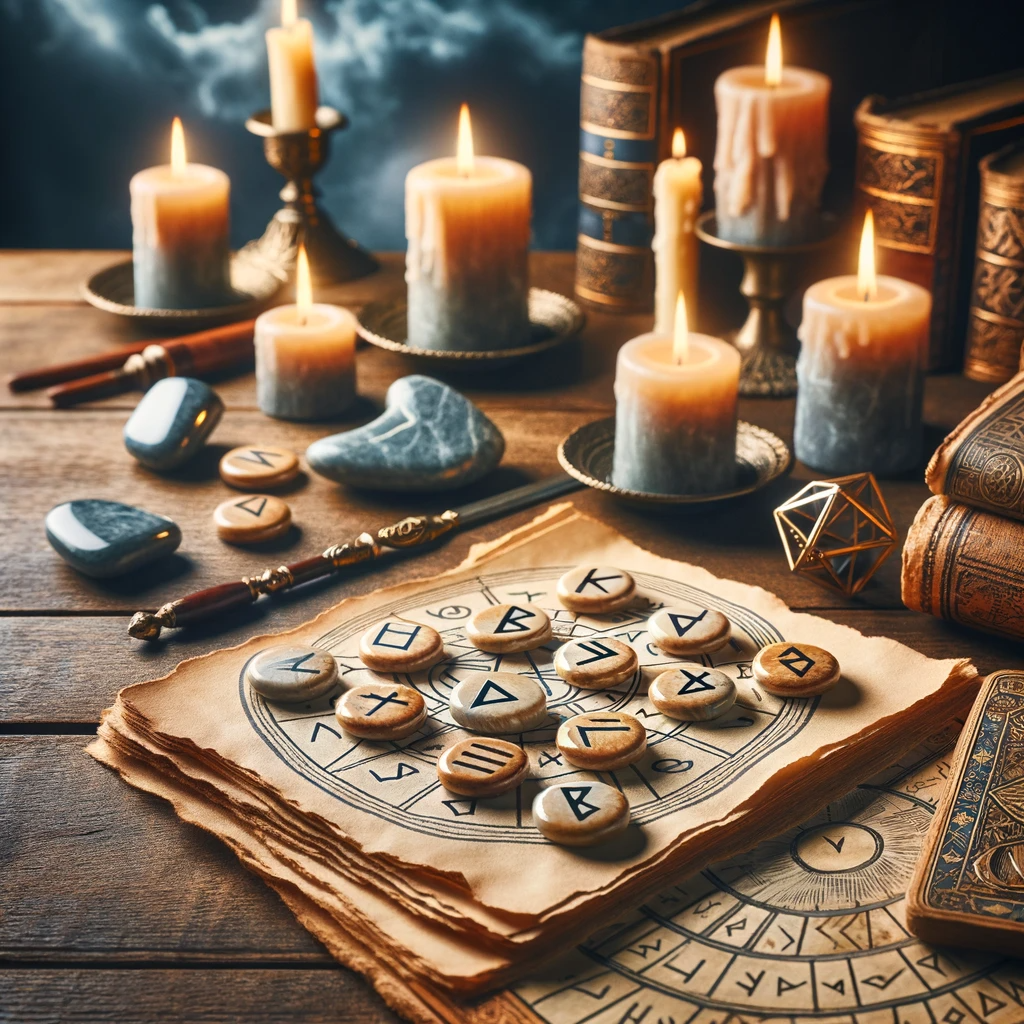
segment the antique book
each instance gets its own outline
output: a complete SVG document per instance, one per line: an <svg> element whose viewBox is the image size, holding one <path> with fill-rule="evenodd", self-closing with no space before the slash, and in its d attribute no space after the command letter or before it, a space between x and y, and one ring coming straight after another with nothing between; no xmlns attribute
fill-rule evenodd
<svg viewBox="0 0 1024 1024"><path fill-rule="evenodd" d="M947 436L934 453L926 469L925 480L932 493L945 495L954 500L1004 516L1024 520L1024 372L1021 372L992 393Z"/></svg>
<svg viewBox="0 0 1024 1024"><path fill-rule="evenodd" d="M1018 371L1024 339L1024 145L1015 143L983 159L980 164L981 189L974 278L971 297L964 374L971 379L1003 383Z"/></svg>
<svg viewBox="0 0 1024 1024"><path fill-rule="evenodd" d="M105 715L92 752L135 785L166 797L183 817L218 835L295 907L302 921L343 961L364 973L404 1013L416 999L437 1007L502 988L534 973L553 956L708 862L741 853L781 829L791 828L911 748L970 704L978 679L969 661L931 659L896 642L788 609L773 594L656 556L564 503L491 544L478 546L464 564L447 573L349 599L298 629L185 662L165 678L128 687ZM532 675L548 693L549 721L515 738L529 760L529 776L516 791L490 799L468 799L443 789L436 774L439 754L468 736L450 715L449 694L468 672L493 671ZM432 668L391 678L418 689L429 711L423 727L404 739L383 743L356 740L340 728L333 706L345 689L374 676L359 660L359 636L384 614L434 626L443 636L446 657ZM724 610L733 625L729 645L702 660L733 678L739 694L735 707L709 723L683 723L663 718L649 702L646 683L674 661L651 644L646 624L652 610L667 605ZM581 800L598 780L614 785L628 799L633 823L618 839L587 852L544 840L532 818L533 797L551 784L570 786ZM262 697L247 683L246 666L257 653L282 640L311 643L335 656L342 682L335 690L303 705L285 705ZM627 769L594 773L567 764L553 738L562 720L578 713L628 711L644 724L649 749ZM753 679L751 661L763 644L783 640L819 645L840 660L840 685L822 696L789 700L766 693ZM557 639L525 654L490 656L469 643L465 624L478 610L509 601L532 602L550 613ZM638 589L632 605L604 615L568 612L555 597L567 553L590 564L618 566L634 575ZM633 646L641 665L627 681L598 691L569 684L553 669L553 658L563 640L613 638Z"/></svg>
<svg viewBox="0 0 1024 1024"><path fill-rule="evenodd" d="M859 206L873 209L880 272L911 280L927 288L933 297L929 369L960 369L967 330L980 190L979 160L1013 140L1024 137L1024 70L889 101L875 94L865 99L856 110L855 121L858 130L857 183Z"/></svg>
<svg viewBox="0 0 1024 1024"><path fill-rule="evenodd" d="M958 742L945 792L932 823L907 894L907 922L914 934L926 941L951 946L989 949L1024 957L1024 703L1024 672L1003 670L992 674L986 680Z"/></svg>
<svg viewBox="0 0 1024 1024"><path fill-rule="evenodd" d="M903 552L902 575L902 600L908 608L1015 639L1024 639L1024 522L988 513L940 495L928 499L922 506L908 532Z"/></svg>

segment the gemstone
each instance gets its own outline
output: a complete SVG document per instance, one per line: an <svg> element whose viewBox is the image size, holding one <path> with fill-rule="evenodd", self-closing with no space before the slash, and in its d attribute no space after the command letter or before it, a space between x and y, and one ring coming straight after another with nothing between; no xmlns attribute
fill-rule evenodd
<svg viewBox="0 0 1024 1024"><path fill-rule="evenodd" d="M542 646L550 640L552 635L551 621L545 611L532 604L525 603L521 605L503 604L489 606L473 615L466 627L467 639L480 650L497 654L523 652Z"/></svg>
<svg viewBox="0 0 1024 1024"><path fill-rule="evenodd" d="M554 657L554 667L559 676L570 684L589 689L598 689L617 685L631 678L637 670L639 663L637 654L630 645L618 639L605 637L571 641L560 648Z"/></svg>
<svg viewBox="0 0 1024 1024"><path fill-rule="evenodd" d="M352 687L343 694L336 707L336 718L345 731L355 737L372 740L394 740L407 737L419 729L427 718L427 708L422 696L415 688L399 684L370 683Z"/></svg>
<svg viewBox="0 0 1024 1024"><path fill-rule="evenodd" d="M259 490L274 489L292 481L299 473L299 463L297 455L288 449L266 445L233 448L220 459L219 472L225 483L242 490Z"/></svg>
<svg viewBox="0 0 1024 1024"><path fill-rule="evenodd" d="M532 817L539 831L552 842L570 846L590 846L610 839L624 831L630 823L630 807L627 799L618 789L600 782L577 783L569 782L542 788L533 801Z"/></svg>
<svg viewBox="0 0 1024 1024"><path fill-rule="evenodd" d="M45 518L46 535L50 543L66 562L82 573L97 578L105 578L120 575L173 552L181 543L181 530L171 519L129 505L105 500L87 499L67 502L52 509Z"/></svg>
<svg viewBox="0 0 1024 1024"><path fill-rule="evenodd" d="M221 418L224 407L218 395L204 382L186 377L170 377L157 382L145 393L125 425L123 433L126 448L141 464L153 470L164 471L183 465L198 453Z"/></svg>
<svg viewBox="0 0 1024 1024"><path fill-rule="evenodd" d="M305 452L310 468L329 479L356 487L384 490L450 490L475 481L496 467L504 453L504 439L495 425L463 395L439 381L414 374L395 381L387 391L385 411L377 419L360 428L332 435L314 442Z"/></svg>
<svg viewBox="0 0 1024 1024"><path fill-rule="evenodd" d="M526 777L529 770L529 760L522 748L511 742L502 739L474 737L457 741L442 752L437 763L438 778L444 787L457 795L482 798L493 797L517 788Z"/></svg>
<svg viewBox="0 0 1024 1024"><path fill-rule="evenodd" d="M265 648L252 658L245 668L245 676L253 690L270 700L285 703L294 703L314 700L332 690L338 682L337 662L329 652L301 644L285 644Z"/></svg>
<svg viewBox="0 0 1024 1024"><path fill-rule="evenodd" d="M832 688L839 680L841 672L838 661L833 655L821 648L813 645L783 641L762 648L754 658L752 668L754 678L767 692L784 697L804 697L818 695Z"/></svg>
<svg viewBox="0 0 1024 1024"><path fill-rule="evenodd" d="M487 734L506 734L526 732L538 728L548 720L545 691L536 680L528 676L507 672L483 672L475 671L466 674L454 688L450 696L450 712L455 722L471 731Z"/></svg>
<svg viewBox="0 0 1024 1024"><path fill-rule="evenodd" d="M262 543L287 533L291 525L291 511L287 503L273 496L255 494L242 497L234 497L220 504L212 514L219 538L228 542L242 545Z"/></svg>
<svg viewBox="0 0 1024 1024"><path fill-rule="evenodd" d="M649 618L647 627L654 644L666 653L679 656L690 656L713 652L720 649L730 641L731 623L725 615L715 610L670 607L659 610Z"/></svg>
<svg viewBox="0 0 1024 1024"><path fill-rule="evenodd" d="M605 613L621 608L630 603L635 593L635 582L632 576L621 570L605 566L581 565L565 573L557 583L557 594L560 601L567 609L582 613Z"/></svg>
<svg viewBox="0 0 1024 1024"><path fill-rule="evenodd" d="M735 683L723 672L694 663L689 665L682 665L659 674L650 685L648 695L652 703L664 716L681 721L707 721L718 717L734 705L737 695Z"/></svg>
<svg viewBox="0 0 1024 1024"><path fill-rule="evenodd" d="M413 672L429 668L440 660L444 655L443 641L439 633L431 627L402 619L392 618L377 622L364 633L359 644L359 657L368 668L381 672Z"/></svg>
<svg viewBox="0 0 1024 1024"><path fill-rule="evenodd" d="M577 767L598 771L612 771L628 766L644 755L647 745L647 731L636 717L622 712L597 712L577 715L563 722L556 735L556 745L567 761Z"/></svg>

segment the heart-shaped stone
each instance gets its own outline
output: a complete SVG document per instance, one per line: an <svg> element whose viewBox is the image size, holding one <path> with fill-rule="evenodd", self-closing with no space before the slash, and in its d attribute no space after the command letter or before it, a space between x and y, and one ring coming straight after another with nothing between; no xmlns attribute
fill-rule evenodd
<svg viewBox="0 0 1024 1024"><path fill-rule="evenodd" d="M462 394L432 378L415 374L395 381L387 391L385 412L366 426L320 439L308 447L305 455L310 468L327 478L355 487L385 490L451 490L477 480L497 466L504 452L504 438L496 426Z"/></svg>

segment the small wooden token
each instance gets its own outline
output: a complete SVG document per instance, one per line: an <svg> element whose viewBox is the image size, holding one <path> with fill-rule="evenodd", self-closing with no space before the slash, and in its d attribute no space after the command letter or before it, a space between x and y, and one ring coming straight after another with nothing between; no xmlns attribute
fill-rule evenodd
<svg viewBox="0 0 1024 1024"><path fill-rule="evenodd" d="M730 642L731 624L727 617L719 611L706 609L694 613L680 608L667 607L655 612L648 621L647 629L655 645L663 651L670 654L680 656L705 654L718 650Z"/></svg>
<svg viewBox="0 0 1024 1024"><path fill-rule="evenodd" d="M450 709L452 717L458 724L475 732L490 734L520 733L537 728L545 722L548 716L545 692L537 682L528 676L502 672L471 672L455 686L450 697Z"/></svg>
<svg viewBox="0 0 1024 1024"><path fill-rule="evenodd" d="M528 773L529 760L522 748L506 740L474 737L458 741L442 752L437 763L438 778L447 790L462 796L483 798L497 796L519 786Z"/></svg>
<svg viewBox="0 0 1024 1024"><path fill-rule="evenodd" d="M487 607L473 615L466 627L466 634L471 643L480 650L490 653L515 653L540 647L551 639L552 631L550 619L544 611L532 603L517 604L501 604Z"/></svg>
<svg viewBox="0 0 1024 1024"><path fill-rule="evenodd" d="M602 613L622 608L630 602L634 596L636 588L634 578L624 571L605 566L581 565L565 573L559 580L557 586L557 595L562 604L568 609L579 612Z"/></svg>
<svg viewBox="0 0 1024 1024"><path fill-rule="evenodd" d="M359 657L368 668L382 672L415 672L436 664L444 655L443 641L439 633L432 627L397 618L389 618L376 623L360 637Z"/></svg>
<svg viewBox="0 0 1024 1024"><path fill-rule="evenodd" d="M577 767L600 771L613 771L633 763L643 756L647 746L647 733L640 721L632 715L620 712L595 712L575 716L562 723L556 735L556 745L567 761Z"/></svg>
<svg viewBox="0 0 1024 1024"><path fill-rule="evenodd" d="M566 846L591 846L605 841L623 832L630 823L630 808L627 798L615 787L598 782L557 784L541 789L534 800L532 808L533 819L539 831L550 841Z"/></svg>
<svg viewBox="0 0 1024 1024"><path fill-rule="evenodd" d="M755 657L752 664L753 677L767 692L784 697L803 697L821 694L832 688L840 679L841 671L839 663L833 655L821 648L813 645L783 641L762 648Z"/></svg>
<svg viewBox="0 0 1024 1024"><path fill-rule="evenodd" d="M559 676L570 683L584 688L597 689L616 685L630 679L636 671L639 663L637 654L631 646L620 640L612 638L593 638L585 640L576 640L565 644L557 652L554 659L554 667Z"/></svg>
<svg viewBox="0 0 1024 1024"><path fill-rule="evenodd" d="M427 716L427 709L421 694L414 688L398 684L370 683L352 687L343 694L336 707L336 719L346 732L358 738L373 740L395 740L409 736L421 727Z"/></svg>
<svg viewBox="0 0 1024 1024"><path fill-rule="evenodd" d="M270 446L249 446L232 449L221 458L219 465L220 476L225 483L242 490L269 489L280 486L293 480L299 472L299 460L295 453L287 449Z"/></svg>
<svg viewBox="0 0 1024 1024"><path fill-rule="evenodd" d="M668 717L682 721L707 721L718 717L734 705L737 695L736 686L732 679L720 671L697 664L680 666L661 673L651 683L648 692L651 701L660 712Z"/></svg>
<svg viewBox="0 0 1024 1024"><path fill-rule="evenodd" d="M289 530L291 523L291 509L285 502L273 496L256 494L238 498L232 498L218 505L213 514L218 536L223 540L240 545L257 544L279 537Z"/></svg>
<svg viewBox="0 0 1024 1024"><path fill-rule="evenodd" d="M332 690L339 680L336 661L330 653L313 647L299 644L286 644L266 648L258 653L246 666L245 677L253 690L270 700L286 703L294 703L314 700Z"/></svg>

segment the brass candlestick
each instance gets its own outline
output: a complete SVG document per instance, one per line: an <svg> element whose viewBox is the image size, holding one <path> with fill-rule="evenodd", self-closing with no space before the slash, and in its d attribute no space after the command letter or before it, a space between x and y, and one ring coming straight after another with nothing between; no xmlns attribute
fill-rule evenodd
<svg viewBox="0 0 1024 1024"><path fill-rule="evenodd" d="M801 257L827 244L834 235L835 219L829 215L822 216L820 236L808 242L786 246L761 246L735 242L719 237L714 210L700 216L695 231L701 240L714 247L739 253L743 258L745 270L739 289L750 305L746 322L730 339L743 356L739 390L741 395L782 397L796 394L796 357L799 347L795 331L785 321L783 307L791 289L794 268Z"/></svg>
<svg viewBox="0 0 1024 1024"><path fill-rule="evenodd" d="M270 111L261 111L246 120L247 130L263 138L264 153L269 164L288 180L279 194L285 205L276 213L262 236L244 246L238 255L286 280L291 276L300 242L305 243L315 283L326 285L340 283L365 276L378 269L378 263L371 255L337 229L318 204L319 191L312 180L328 158L330 134L347 126L347 117L333 108L321 105L316 112L316 127L304 132L279 132L272 126Z"/></svg>

